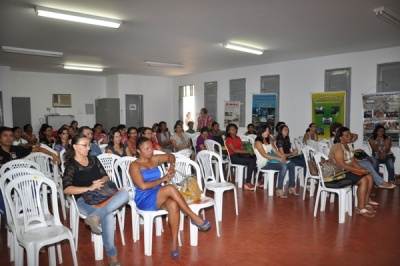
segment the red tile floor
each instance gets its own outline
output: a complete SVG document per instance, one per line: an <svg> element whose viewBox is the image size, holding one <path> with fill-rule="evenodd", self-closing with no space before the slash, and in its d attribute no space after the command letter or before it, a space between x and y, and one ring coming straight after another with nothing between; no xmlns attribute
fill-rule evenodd
<svg viewBox="0 0 400 266"><path fill-rule="evenodd" d="M380 203L375 218L367 218L355 214L351 217L346 214L346 223L338 224L338 211L337 200L333 203L328 203L325 212L318 212L317 217L313 217L314 197L310 198L308 193L305 201L299 196L290 195L287 199L281 199L275 196L269 197L266 190L259 189L255 192L238 189L239 215L235 215L234 209L233 192L225 192L224 199L223 220L220 224L220 237L216 236L215 226L207 233L199 232L199 242L197 247L190 246L188 223L185 219L185 228L181 235L182 240L181 257L175 260L170 257L169 248L169 230L164 218L164 231L161 237L153 236L153 253L151 257L145 256L143 250L143 228L141 228L141 239L135 244L132 239L130 209L127 210L125 232L126 246L122 245L118 229L115 240L121 265L296 265L399 265L398 245L400 241L400 210L399 203L400 186L392 190L373 189L376 195L372 198ZM80 225L79 249L77 253L79 265L95 266L108 265L106 257L103 261L95 261L89 230L81 220ZM6 231L2 221L0 244L0 265L15 265L9 262L9 250L6 244ZM63 243L63 265L72 265L68 243ZM40 265L48 265L48 258L45 251L40 256ZM206 212L206 218L214 223L214 212L211 208Z"/></svg>

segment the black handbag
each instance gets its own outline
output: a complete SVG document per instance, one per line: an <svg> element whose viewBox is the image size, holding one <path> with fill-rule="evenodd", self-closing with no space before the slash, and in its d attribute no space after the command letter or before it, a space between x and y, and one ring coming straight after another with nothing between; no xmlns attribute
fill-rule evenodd
<svg viewBox="0 0 400 266"><path fill-rule="evenodd" d="M89 190L83 193L82 196L84 199L86 204L93 205L99 204L105 201L114 195L118 192L118 189L116 185L113 181L108 181L103 183L103 187L93 190L89 191Z"/></svg>
<svg viewBox="0 0 400 266"><path fill-rule="evenodd" d="M371 162L372 162L372 158L364 151L358 151L360 152L355 152L354 155L355 158L359 161L367 160Z"/></svg>

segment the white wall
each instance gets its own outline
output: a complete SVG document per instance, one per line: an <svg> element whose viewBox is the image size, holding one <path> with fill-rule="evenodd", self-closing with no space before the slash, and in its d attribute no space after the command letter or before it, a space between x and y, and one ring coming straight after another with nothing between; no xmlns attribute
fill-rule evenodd
<svg viewBox="0 0 400 266"><path fill-rule="evenodd" d="M365 93L376 93L377 64L400 61L400 47L391 48L346 54L328 56L294 61L239 68L183 76L174 79L174 88L184 85L195 84L196 106L197 111L203 107L204 97L204 82L218 81L218 112L216 120L223 124L223 102L229 99L229 79L246 78L246 124L251 122L251 94L260 92L260 77L266 75L280 75L280 120L285 122L290 126L291 136L302 136L311 120L311 92L324 92L324 73L325 69L344 68L351 67L351 102L350 127L353 132L362 134L362 106L361 95ZM178 115L178 94L176 90L174 100L174 115ZM400 160L400 153L399 148L392 148L396 155ZM356 147L362 147L361 139L356 143ZM396 164L396 173L400 172L400 164Z"/></svg>
<svg viewBox="0 0 400 266"><path fill-rule="evenodd" d="M172 86L172 79L170 78L147 76L123 75L118 75L119 94L121 109L121 123L125 123L125 95L132 94L143 95L144 122L144 126L151 127L155 122L166 121L170 129L173 128L174 124L177 119L173 114L175 106L173 105L175 94L172 92L179 89Z"/></svg>
<svg viewBox="0 0 400 266"><path fill-rule="evenodd" d="M80 125L94 126L95 122L95 115L86 115L85 104L94 104L95 98L102 98L106 97L105 81L105 77L99 77L79 75L59 74L43 73L29 72L11 71L10 80L12 91L11 97L31 97L31 108L32 124L35 133L39 130L41 123L48 112L46 108L51 108L51 113L57 113L61 115L73 115ZM52 93L71 94L72 108L60 108L54 109L52 106ZM6 124L12 127L12 119ZM4 99L11 102L11 99Z"/></svg>

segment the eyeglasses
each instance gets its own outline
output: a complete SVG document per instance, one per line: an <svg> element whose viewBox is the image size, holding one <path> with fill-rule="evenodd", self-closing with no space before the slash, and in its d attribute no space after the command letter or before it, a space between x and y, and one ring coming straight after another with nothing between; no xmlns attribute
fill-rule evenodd
<svg viewBox="0 0 400 266"><path fill-rule="evenodd" d="M74 145L79 145L85 147L86 148L90 148L91 146L91 144L81 144L77 143Z"/></svg>

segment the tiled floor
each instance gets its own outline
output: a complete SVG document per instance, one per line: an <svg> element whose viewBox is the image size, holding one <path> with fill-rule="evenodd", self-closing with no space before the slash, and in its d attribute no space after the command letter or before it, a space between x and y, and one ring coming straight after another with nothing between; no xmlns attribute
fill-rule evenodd
<svg viewBox="0 0 400 266"><path fill-rule="evenodd" d="M338 212L337 199L334 204L328 203L326 211L313 217L314 198L307 196L305 201L292 195L287 199L281 199L275 196L269 197L266 190L258 190L254 192L238 189L239 215L235 215L234 209L233 192L226 192L224 196L223 220L220 224L221 237L216 236L215 225L208 233L199 233L199 242L197 247L190 247L188 221L185 221L185 229L181 234L183 245L181 249L181 258L175 260L171 259L169 251L169 229L164 220L164 233L160 237L153 236L153 254L150 258L143 255L143 228L141 228L141 240L135 244L132 240L130 209L128 209L125 233L126 245L122 246L119 231L116 231L116 243L122 265L296 265L398 265L399 261L397 252L400 239L400 210L399 206L400 188L391 191L376 189L374 199L380 203L376 217L366 218L355 214L351 217L346 215L346 223L338 224ZM102 261L95 261L93 246L90 240L89 230L81 220L80 227L79 249L77 253L79 265L93 266L108 265L106 258ZM6 245L6 234L3 221L1 231L0 254L0 265L15 265L9 262L9 251ZM63 246L64 265L72 265L69 246L66 242ZM40 256L40 265L48 265L47 253L43 252ZM214 211L210 209L206 211L206 218L214 222Z"/></svg>

